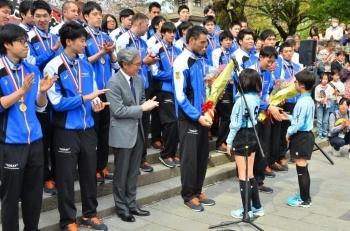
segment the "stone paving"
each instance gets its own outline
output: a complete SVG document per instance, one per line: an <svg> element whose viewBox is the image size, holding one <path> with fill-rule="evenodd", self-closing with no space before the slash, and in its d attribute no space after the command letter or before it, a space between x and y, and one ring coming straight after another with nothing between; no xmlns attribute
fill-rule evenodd
<svg viewBox="0 0 350 231"><path fill-rule="evenodd" d="M333 157L331 154L331 147L323 148L334 161L336 165L331 165L323 155L318 151L313 153L312 159L309 165L309 170L311 177L311 186L312 206L309 208L296 208L288 206L285 202L286 198L298 193L298 184L295 165L290 164L288 173L276 173L276 178L266 178L265 183L274 189L274 193L270 194L266 194L260 193L260 198L265 209L265 216L257 218L254 223L264 230L268 231L273 230L323 231L350 230L350 186L349 182L350 174L350 160L347 153L348 147L341 149L343 157ZM134 230L151 231L165 231L176 230L187 231L208 230L209 225L217 224L224 221L233 221L238 220L230 217L230 211L241 206L241 201L240 194L238 190L238 180L234 178L225 181L216 183L205 188L204 192L216 201L216 205L205 207L205 211L201 212L194 212L184 207L180 196L173 197L159 202L141 207L151 212L151 216L147 217L136 217L136 222L132 223L125 223L115 216L112 216L102 219L108 226L110 231L130 231ZM235 225L231 225L220 228L216 228L211 230L242 230L246 231L257 230L245 223L240 223L239 226ZM80 228L81 231L86 231L91 229Z"/></svg>

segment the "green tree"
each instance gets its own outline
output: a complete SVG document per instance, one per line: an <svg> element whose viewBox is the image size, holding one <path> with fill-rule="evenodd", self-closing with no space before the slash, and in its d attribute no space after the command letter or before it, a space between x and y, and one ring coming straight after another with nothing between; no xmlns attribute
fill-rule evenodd
<svg viewBox="0 0 350 231"><path fill-rule="evenodd" d="M314 16L317 20L321 22L325 22L331 17L337 17L342 21L344 21L349 22L350 20L350 7L349 0L309 0L311 6L313 6L308 9L308 12Z"/></svg>

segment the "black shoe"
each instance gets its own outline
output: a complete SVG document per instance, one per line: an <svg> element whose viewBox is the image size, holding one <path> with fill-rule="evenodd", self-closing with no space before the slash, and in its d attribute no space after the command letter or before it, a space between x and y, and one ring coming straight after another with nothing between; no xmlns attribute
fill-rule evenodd
<svg viewBox="0 0 350 231"><path fill-rule="evenodd" d="M135 217L129 213L125 213L121 214L118 214L118 216L122 221L129 222L135 222Z"/></svg>
<svg viewBox="0 0 350 231"><path fill-rule="evenodd" d="M130 210L130 212L132 215L139 216L149 216L150 214L150 212L145 210L139 209L141 208L137 208L133 210Z"/></svg>
<svg viewBox="0 0 350 231"><path fill-rule="evenodd" d="M140 169L145 172L153 172L154 168L150 166L150 164L146 161L144 162L140 165Z"/></svg>
<svg viewBox="0 0 350 231"><path fill-rule="evenodd" d="M160 151L164 149L164 147L161 141L156 141L151 143L151 147L156 150Z"/></svg>

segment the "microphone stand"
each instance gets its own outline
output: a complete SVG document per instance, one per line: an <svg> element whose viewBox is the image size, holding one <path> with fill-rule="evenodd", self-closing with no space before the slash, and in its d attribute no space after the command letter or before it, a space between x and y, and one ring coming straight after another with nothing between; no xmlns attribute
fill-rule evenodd
<svg viewBox="0 0 350 231"><path fill-rule="evenodd" d="M251 198L248 198L248 181L249 183L248 174L248 155L249 155L248 151L249 147L248 134L248 118L253 126L253 118L248 108L247 100L246 99L244 94L243 93L243 89L241 84L239 80L236 83L238 86L242 95L245 105L245 112L244 117L246 118L245 131L245 141L246 143L244 151L245 159L245 200L243 217L241 221L235 221L221 222L221 223L217 225L213 225L209 226L209 229L235 224L238 224L242 222L247 223L251 225L260 231L264 231L262 229L253 223L253 221L257 218L250 218L248 214L248 200L251 200ZM253 127L254 131L261 153L262 156L265 157L259 138L256 129L254 125ZM234 63L234 72L238 78L239 75L239 66L235 58L231 57Z"/></svg>

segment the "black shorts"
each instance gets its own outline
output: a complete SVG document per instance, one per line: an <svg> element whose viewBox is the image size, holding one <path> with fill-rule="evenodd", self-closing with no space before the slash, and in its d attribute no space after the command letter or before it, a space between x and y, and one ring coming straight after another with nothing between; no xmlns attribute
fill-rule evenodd
<svg viewBox="0 0 350 231"><path fill-rule="evenodd" d="M231 154L235 155L244 156L245 156L245 148L248 144L248 156L252 155L250 154L256 151L258 147L257 138L256 136L253 128L243 129L241 128L237 133L234 139L232 147ZM246 140L246 135L248 136ZM247 131L247 135L246 133Z"/></svg>
<svg viewBox="0 0 350 231"><path fill-rule="evenodd" d="M302 132L300 131L290 137L290 155L292 158L299 159L303 159L310 160L312 154L315 141L315 140L314 136L312 132Z"/></svg>

